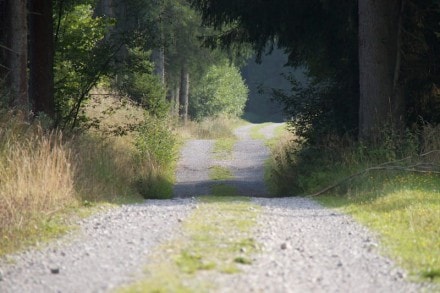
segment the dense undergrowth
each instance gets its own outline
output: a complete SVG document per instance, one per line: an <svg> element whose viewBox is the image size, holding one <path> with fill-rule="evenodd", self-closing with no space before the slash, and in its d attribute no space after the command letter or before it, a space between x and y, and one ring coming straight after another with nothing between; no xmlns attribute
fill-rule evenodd
<svg viewBox="0 0 440 293"><path fill-rule="evenodd" d="M440 281L440 251L437 246L440 241L440 173L440 127L426 125L418 137L409 133L400 138L387 136L375 147L367 147L357 142L353 142L348 139L326 138L321 146L308 146L291 135L285 136L272 148L271 175L272 185L278 187L277 191L278 195L312 195L325 205L340 208L351 214L361 222L377 231L381 240L385 245L384 252L397 260L398 264L407 269L411 274L424 280Z"/></svg>

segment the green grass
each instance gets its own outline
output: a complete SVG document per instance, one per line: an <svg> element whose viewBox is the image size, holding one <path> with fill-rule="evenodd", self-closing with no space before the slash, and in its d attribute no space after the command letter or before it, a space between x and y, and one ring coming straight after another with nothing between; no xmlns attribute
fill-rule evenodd
<svg viewBox="0 0 440 293"><path fill-rule="evenodd" d="M267 139L260 131L264 128L273 124L275 124L271 122L257 124L251 128L250 133L251 138L257 140L261 140L265 141L266 146L270 148L276 144L281 136L283 135L286 130L286 126L284 124L277 126L274 130L274 135L271 139Z"/></svg>
<svg viewBox="0 0 440 293"><path fill-rule="evenodd" d="M258 206L250 202L249 198L225 196L207 196L199 199L198 208L193 210L192 214L183 222L183 235L176 239L172 240L152 253L153 260L146 269L146 277L143 281L121 289L120 292L205 292L215 290L215 284L210 281L215 280L215 275L220 273L231 274L240 272L240 266L252 264L252 255L258 251L257 245L252 236L251 230L256 225L256 218L260 210ZM233 194L235 190L228 190Z"/></svg>
<svg viewBox="0 0 440 293"><path fill-rule="evenodd" d="M397 260L399 264L419 279L433 281L440 284L440 185L439 178L435 176L424 176L402 175L383 182L370 182L371 185L382 186L378 188L365 189L350 196L326 195L317 199L328 207L340 208L353 216L362 223L379 233L381 241L384 245L384 253Z"/></svg>
<svg viewBox="0 0 440 293"><path fill-rule="evenodd" d="M282 137L287 134L286 124L284 124L277 126L274 130L274 135L271 139L267 139L265 143L268 148L270 149L274 148L279 141L281 137Z"/></svg>
<svg viewBox="0 0 440 293"><path fill-rule="evenodd" d="M226 160L231 159L233 150L233 148L236 142L236 138L222 138L224 139L220 139L216 140L214 145L213 152L213 158L219 160Z"/></svg>
<svg viewBox="0 0 440 293"><path fill-rule="evenodd" d="M214 166L210 167L210 178L213 180L223 180L232 179L233 177L233 176L232 172L228 169L224 167L215 165L217 166Z"/></svg>
<svg viewBox="0 0 440 293"><path fill-rule="evenodd" d="M267 126L271 125L273 123L268 122L266 123L257 124L251 128L250 133L250 137L255 140L264 140L266 139L264 135L261 132L260 134L260 130Z"/></svg>

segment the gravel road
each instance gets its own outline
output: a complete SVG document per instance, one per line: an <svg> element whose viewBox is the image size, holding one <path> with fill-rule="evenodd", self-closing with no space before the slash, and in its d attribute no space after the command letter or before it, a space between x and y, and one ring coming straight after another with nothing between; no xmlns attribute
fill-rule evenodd
<svg viewBox="0 0 440 293"><path fill-rule="evenodd" d="M253 125L247 125L236 130L236 134L239 139L233 150L232 159L224 160L214 160L211 155L214 140L197 140L188 142L183 148L176 175L177 181L174 191L177 199L159 201L149 200L141 204L124 206L104 211L79 222L79 229L41 249L36 249L10 256L0 261L0 292L107 292L121 285L129 283L141 278L143 269L149 260L149 252L162 243L179 235L181 224L198 202L192 196L208 194L213 183L208 176L210 166L218 164L230 168L235 178L225 183L235 185L241 194L251 196L262 196L267 194L263 178L265 161L269 153L263 142L251 139L249 133ZM220 292L417 292L423 290L429 291L429 287L405 281L405 272L395 266L392 261L378 254L378 242L373 234L347 216L325 208L307 198L281 198L273 199L257 197L252 200L263 208L253 235L261 247L261 252L255 255L252 265L243 266L243 273L233 275L217 274L213 280ZM266 138L271 138L275 125L261 130Z"/></svg>

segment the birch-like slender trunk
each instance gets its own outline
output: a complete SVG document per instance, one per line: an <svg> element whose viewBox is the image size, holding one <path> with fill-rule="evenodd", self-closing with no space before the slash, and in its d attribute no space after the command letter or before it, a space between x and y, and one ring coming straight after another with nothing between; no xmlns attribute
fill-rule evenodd
<svg viewBox="0 0 440 293"><path fill-rule="evenodd" d="M184 122L185 123L187 122L188 118L189 93L189 73L186 66L183 66L181 70L180 94L179 97L179 115Z"/></svg>

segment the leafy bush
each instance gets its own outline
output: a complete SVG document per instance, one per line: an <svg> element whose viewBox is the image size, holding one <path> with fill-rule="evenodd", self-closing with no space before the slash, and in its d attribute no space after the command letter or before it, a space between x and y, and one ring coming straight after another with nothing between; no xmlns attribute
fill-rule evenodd
<svg viewBox="0 0 440 293"><path fill-rule="evenodd" d="M76 117L75 108L85 100L90 89L109 68L108 63L113 53L111 48L103 41L106 34L114 23L114 20L107 18L93 16L93 7L89 4L82 4L78 5L69 6L59 20L61 29L57 32L56 39L56 47L54 68L55 90L55 95L58 117L57 124L70 124Z"/></svg>
<svg viewBox="0 0 440 293"><path fill-rule="evenodd" d="M226 64L226 65L217 66L215 65L211 67L201 81L196 85L190 98L190 115L195 119L199 120L205 117L219 116L224 115L232 117L237 117L242 114L248 97L248 89L243 80L240 73L237 68Z"/></svg>
<svg viewBox="0 0 440 293"><path fill-rule="evenodd" d="M146 113L145 116L145 122L139 128L135 141L135 145L138 152L137 159L138 168L143 170L135 181L135 185L139 193L146 198L166 198L171 197L173 176L172 167L175 160L177 140L170 128L167 120L154 117Z"/></svg>
<svg viewBox="0 0 440 293"><path fill-rule="evenodd" d="M165 90L158 77L153 72L153 63L149 61L150 59L150 52L145 51L140 48L133 48L128 50L128 57L126 62L122 67L115 81L114 86L119 90L126 94L133 100L137 102L144 108L148 109L149 113L159 117L164 117L168 114L170 105L165 98Z"/></svg>

